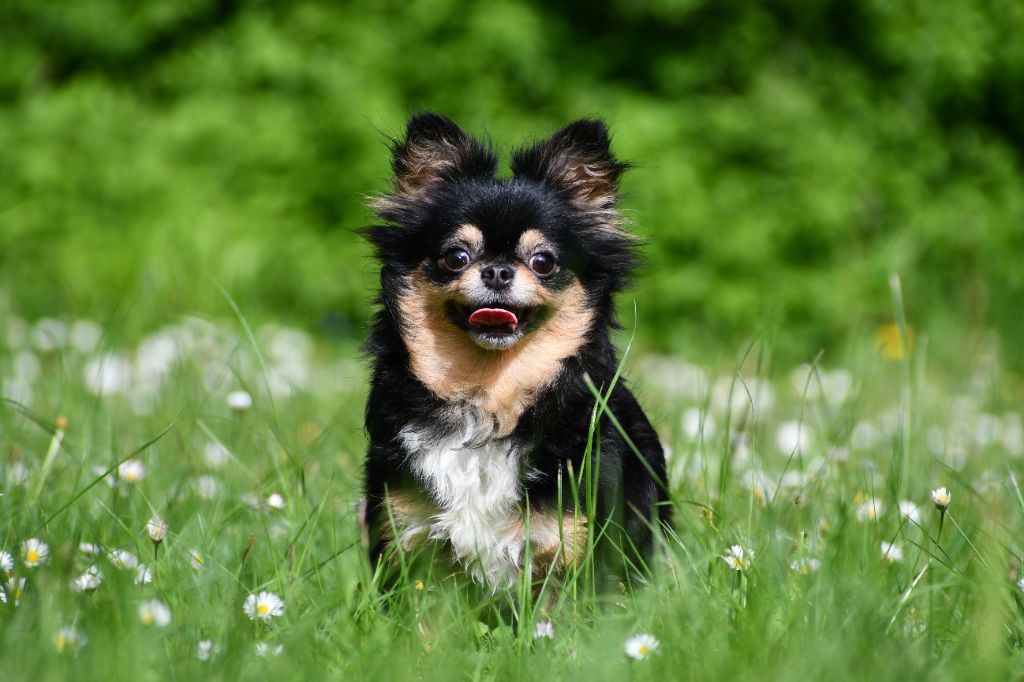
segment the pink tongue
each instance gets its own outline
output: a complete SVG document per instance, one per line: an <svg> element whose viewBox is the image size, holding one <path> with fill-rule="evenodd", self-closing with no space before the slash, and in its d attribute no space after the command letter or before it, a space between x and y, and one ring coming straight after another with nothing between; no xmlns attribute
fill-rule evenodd
<svg viewBox="0 0 1024 682"><path fill-rule="evenodd" d="M481 308L472 313L468 320L470 324L486 326L516 325L518 322L516 315L510 311L497 308Z"/></svg>

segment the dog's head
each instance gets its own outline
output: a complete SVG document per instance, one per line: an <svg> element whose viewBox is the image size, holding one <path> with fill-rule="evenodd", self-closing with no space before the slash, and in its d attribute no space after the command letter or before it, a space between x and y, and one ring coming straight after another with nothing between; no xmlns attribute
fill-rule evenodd
<svg viewBox="0 0 1024 682"><path fill-rule="evenodd" d="M607 129L601 121L581 120L555 133L551 138L519 149L511 158L512 178L496 178L496 158L490 146L470 137L450 119L434 114L419 114L409 121L404 139L394 141L392 193L374 200L377 213L388 223L367 230L382 265L383 302L401 328L429 325L451 337L470 340L478 349L497 353L526 345L529 339L552 336L576 342L588 336L595 325L612 323L612 295L624 286L634 260L634 240L624 231L616 203L619 178L627 166L612 157Z"/></svg>

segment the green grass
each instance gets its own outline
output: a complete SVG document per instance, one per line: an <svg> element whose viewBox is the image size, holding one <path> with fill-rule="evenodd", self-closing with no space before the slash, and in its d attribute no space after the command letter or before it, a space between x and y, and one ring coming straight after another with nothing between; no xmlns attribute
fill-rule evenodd
<svg viewBox="0 0 1024 682"><path fill-rule="evenodd" d="M525 586L491 595L440 568L402 578L391 594L376 589L359 540L356 517L364 439L361 424L367 374L354 348L312 341L288 330L246 326L231 318L217 323L184 320L143 339L121 339L113 325L99 342L101 350L38 349L19 324L8 316L3 325L14 346L0 344L0 376L11 399L0 405L0 549L18 555L14 574L27 580L20 604L0 606L0 667L4 679L525 679L950 679L1007 678L1021 671L1021 596L1017 587L1024 509L1021 492L1020 409L992 351L964 358L962 366L928 370L925 338L902 361L885 361L870 347L839 361L796 370L771 366L771 349L753 343L720 367L694 368L678 358L632 357L625 369L670 448L676 526L642 580L605 594L593 591L586 564L560 588L535 599ZM87 363L112 352L134 370L116 392L98 397L85 381ZM103 556L80 552L82 541L132 551L152 570L153 583L141 585ZM266 589L283 597L284 616L254 623L242 611L246 596ZM637 633L651 633L662 643L645 661L626 658L623 643ZM167 628L142 624L138 604L151 598L163 601L173 614ZM50 544L49 563L26 568L19 545L33 536ZM93 563L103 572L103 583L93 592L74 592L69 583ZM747 570L735 573L721 557L733 543L755 550ZM154 512L168 521L169 535L156 552L144 529ZM941 526L928 492L943 484L954 499ZM116 479L119 463L140 460L146 475L134 483ZM57 633L72 624L89 642L58 651ZM226 402L228 391L245 389L255 398L251 409L233 412ZM896 542L904 556L895 563L881 560L882 542ZM551 620L554 638L534 640L534 622ZM899 514L901 499L920 505L917 523ZM777 441L799 431L806 435L802 451ZM256 642L283 647L279 656L257 657ZM198 641L214 642L210 661L196 658ZM276 491L286 499L283 510L259 504ZM58 415L69 424L59 444L53 440ZM818 569L804 574L790 567L805 558ZM192 550L204 556L202 569L192 568ZM882 511L867 519L873 497Z"/></svg>

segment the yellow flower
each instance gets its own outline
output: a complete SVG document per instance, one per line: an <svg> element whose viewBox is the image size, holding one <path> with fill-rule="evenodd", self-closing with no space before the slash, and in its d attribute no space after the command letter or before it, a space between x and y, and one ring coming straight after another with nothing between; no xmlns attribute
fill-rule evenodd
<svg viewBox="0 0 1024 682"><path fill-rule="evenodd" d="M914 342L914 333L912 327L906 326L906 343L903 337L899 325L892 323L881 326L877 329L874 337L876 349L885 360L899 360L912 351Z"/></svg>

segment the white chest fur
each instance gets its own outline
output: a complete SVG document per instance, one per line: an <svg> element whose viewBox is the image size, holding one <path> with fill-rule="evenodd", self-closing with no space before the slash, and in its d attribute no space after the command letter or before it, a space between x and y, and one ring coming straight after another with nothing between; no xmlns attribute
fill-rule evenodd
<svg viewBox="0 0 1024 682"><path fill-rule="evenodd" d="M438 438L427 431L411 427L404 428L400 436L409 455L412 470L424 485L437 507L436 513L428 517L408 519L401 533L403 545L427 537L449 543L456 558L477 582L488 584L495 589L512 586L523 563L524 538L519 506L521 497L520 466L521 453L506 439L488 440L482 443L473 442L475 430L470 422L464 432Z"/></svg>

